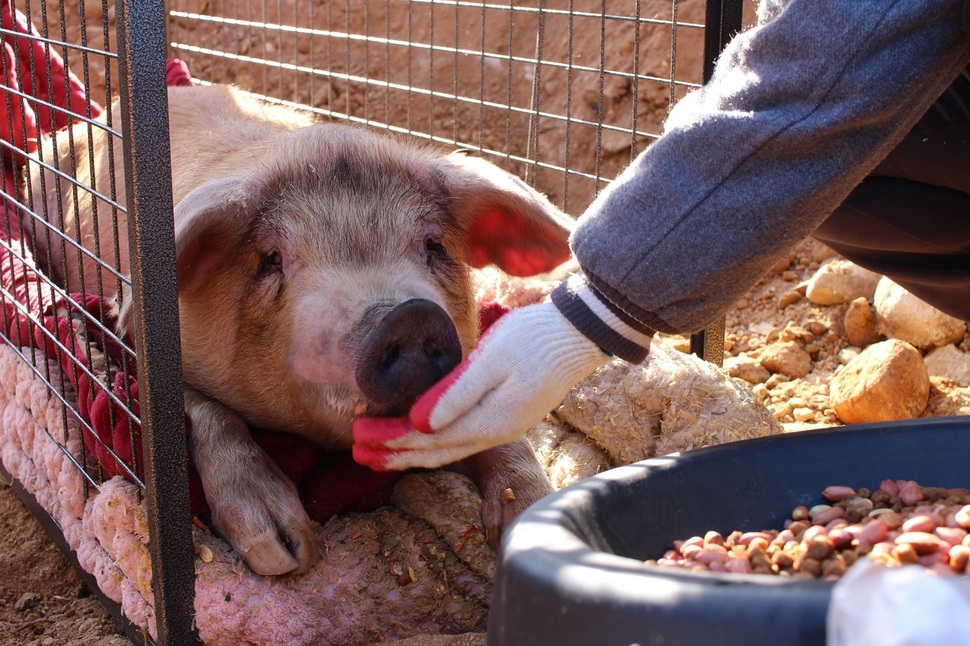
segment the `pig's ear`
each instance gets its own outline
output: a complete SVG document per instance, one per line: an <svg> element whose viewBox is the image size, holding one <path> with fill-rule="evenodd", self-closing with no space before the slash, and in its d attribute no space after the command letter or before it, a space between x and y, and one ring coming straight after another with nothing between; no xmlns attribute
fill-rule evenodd
<svg viewBox="0 0 970 646"><path fill-rule="evenodd" d="M438 166L445 183L453 209L460 219L460 224L467 233L467 243L470 251L469 263L478 268L493 263L508 273L519 276L528 276L549 271L566 261L570 255L567 240L573 225L572 219L558 209L543 196L513 175L482 159L455 153L439 160Z"/></svg>
<svg viewBox="0 0 970 646"><path fill-rule="evenodd" d="M253 211L255 190L251 181L247 182L239 177L228 177L211 181L197 188L184 197L175 208L175 243L178 290L181 295L189 294L201 287L232 251L237 248L245 232L248 220L247 213Z"/></svg>

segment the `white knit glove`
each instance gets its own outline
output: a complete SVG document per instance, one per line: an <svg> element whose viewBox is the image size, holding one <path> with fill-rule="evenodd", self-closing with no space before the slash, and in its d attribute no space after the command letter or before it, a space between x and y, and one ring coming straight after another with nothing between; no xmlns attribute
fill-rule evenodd
<svg viewBox="0 0 970 646"><path fill-rule="evenodd" d="M406 418L361 418L354 422L354 459L375 469L403 469L413 467L435 467L454 462L487 449L515 440L558 405L573 386L609 359L608 355L570 324L551 302L516 309L492 325L476 347L465 360L417 401Z"/></svg>
<svg viewBox="0 0 970 646"><path fill-rule="evenodd" d="M376 470L438 467L517 439L563 401L570 388L609 360L609 351L629 361L641 361L646 355L652 331L641 326L636 330L618 317L579 275L562 284L552 295L552 301L516 309L493 324L467 358L416 402L407 416L399 418L358 418L354 423L354 459Z"/></svg>

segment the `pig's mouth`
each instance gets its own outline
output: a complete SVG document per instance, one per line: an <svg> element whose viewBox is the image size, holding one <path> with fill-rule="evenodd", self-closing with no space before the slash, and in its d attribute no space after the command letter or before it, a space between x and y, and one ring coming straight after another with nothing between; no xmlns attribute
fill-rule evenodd
<svg viewBox="0 0 970 646"><path fill-rule="evenodd" d="M305 401L313 403L328 414L347 421L362 414L371 415L369 403L359 392L355 393L351 389L339 386L304 383Z"/></svg>
<svg viewBox="0 0 970 646"><path fill-rule="evenodd" d="M376 323L363 338L355 362L355 376L357 384L366 401L355 405L354 413L372 416L396 416L405 414L417 398L443 377L460 362L462 355L461 345L455 325L445 310L428 299L414 298L381 310Z"/></svg>

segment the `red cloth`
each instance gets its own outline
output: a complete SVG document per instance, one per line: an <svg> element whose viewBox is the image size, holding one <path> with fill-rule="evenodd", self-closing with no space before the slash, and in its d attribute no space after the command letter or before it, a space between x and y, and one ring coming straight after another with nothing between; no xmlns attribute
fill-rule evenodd
<svg viewBox="0 0 970 646"><path fill-rule="evenodd" d="M65 79L63 61L53 49L46 47L38 32L20 11L13 11L9 0L1 0L0 9L4 29L15 33L3 33L5 83L8 87L53 105L70 109L75 112L85 114L89 104L91 117L97 117L103 110L96 102L88 102L82 83L72 73ZM15 92L7 92L1 105L0 134L4 141L13 143L18 149L33 152L36 148L38 133L46 133L67 126L71 121L70 115L62 111L52 110L44 104L33 101L23 101Z"/></svg>
<svg viewBox="0 0 970 646"><path fill-rule="evenodd" d="M192 86L192 81L191 76L187 64L183 61L179 59L170 59L166 61L166 81L168 86Z"/></svg>
<svg viewBox="0 0 970 646"><path fill-rule="evenodd" d="M0 22L6 31L2 34L4 83L7 90L0 101L0 137L20 151L35 152L40 137L69 123L69 115L49 108L44 103L23 99L20 92L54 105L82 110L88 103L82 83L71 73L66 76L63 61L54 49L47 50L37 31L21 12L13 10L9 0L0 0ZM0 236L5 244L0 249L0 278L10 293L32 313L51 311L52 294L28 267L33 258L30 248L21 235L19 212L15 201L19 194L13 169L24 163L22 155L4 148L0 165L3 171L4 211L0 225ZM4 300L4 321L15 322L20 316L13 302ZM101 115L102 109L96 102L90 102L90 117ZM17 343L18 337L10 337Z"/></svg>

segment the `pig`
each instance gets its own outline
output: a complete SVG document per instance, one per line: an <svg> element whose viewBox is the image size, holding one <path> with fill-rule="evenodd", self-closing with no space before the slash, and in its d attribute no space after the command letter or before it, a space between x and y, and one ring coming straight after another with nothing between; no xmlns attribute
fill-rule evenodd
<svg viewBox="0 0 970 646"><path fill-rule="evenodd" d="M567 260L570 218L515 176L477 157L438 150L346 124L318 123L298 111L258 101L232 86L170 87L169 110L177 277L185 409L192 426L189 448L211 510L213 528L235 548L253 571L267 576L306 572L319 558L319 545L295 487L250 437L250 427L298 434L337 452L349 450L353 417L403 415L417 397L458 363L477 341L478 325L470 278L471 268L491 263L521 275L547 270ZM102 128L81 125L41 149L47 168L29 161L28 202L37 216L27 215L23 225L34 232L38 265L69 291L84 291L118 299L119 328L130 331L134 314L129 290L118 277L129 274L128 231L124 212L110 205L108 186L113 173L118 204L125 205L120 141ZM463 464L482 492L482 522L494 547L501 531L524 508L552 490L524 440L472 456ZM73 246L51 243L44 227L57 227L112 266L104 269ZM78 180L98 191L76 190L49 167L75 170ZM113 124L122 123L118 105L113 106ZM502 496L506 488L514 492L514 501Z"/></svg>

